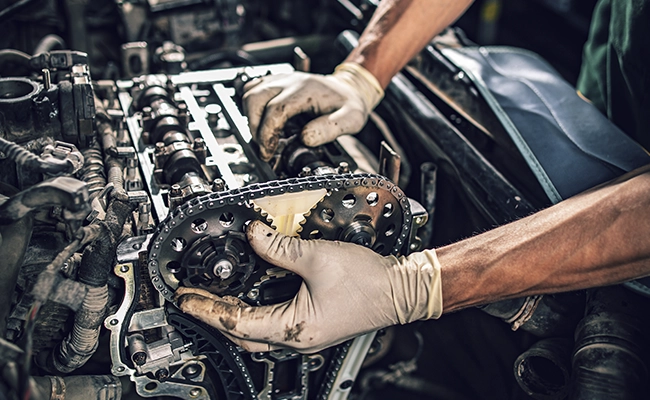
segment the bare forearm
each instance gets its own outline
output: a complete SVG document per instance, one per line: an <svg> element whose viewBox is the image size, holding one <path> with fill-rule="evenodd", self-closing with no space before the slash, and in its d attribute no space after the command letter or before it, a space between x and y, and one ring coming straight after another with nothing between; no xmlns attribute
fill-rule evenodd
<svg viewBox="0 0 650 400"><path fill-rule="evenodd" d="M473 0L383 0L359 40L359 46L350 54L346 60L360 64L373 74L384 88L389 84L391 78L437 34L457 19L466 9Z"/></svg>
<svg viewBox="0 0 650 400"><path fill-rule="evenodd" d="M574 290L617 283L650 274L650 166L646 166L606 185L574 197L534 215L463 241L438 249L438 255L442 265L443 301L445 311L451 311L470 306L488 303L503 299L536 294Z"/></svg>

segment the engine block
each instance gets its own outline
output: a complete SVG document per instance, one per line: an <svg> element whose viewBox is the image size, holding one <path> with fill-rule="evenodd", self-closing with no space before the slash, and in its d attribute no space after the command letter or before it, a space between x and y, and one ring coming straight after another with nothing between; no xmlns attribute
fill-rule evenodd
<svg viewBox="0 0 650 400"><path fill-rule="evenodd" d="M174 305L173 291L180 286L203 288L219 295L231 295L251 305L264 305L290 300L302 284L299 276L269 265L253 253L244 236L246 226L253 220L261 220L284 233L310 239L342 240L364 245L381 254L404 254L414 249L416 229L426 221L426 213L386 177L357 169L357 163L338 141L312 150L301 144L294 133L296 121L289 122L277 156L267 164L259 159L246 120L239 108L242 85L259 76L293 71L288 64L184 73L172 76L152 75L117 82L113 115L125 126L115 145L115 153L125 158L124 187L128 198L139 204L133 216L135 234L118 245L115 274L124 280L125 295L117 311L105 319L104 326L111 331L112 374L119 376L129 375L141 397L170 396L189 398L333 399L346 397L376 334L369 334L316 354L304 355L288 350L250 354L235 346L217 331L179 312Z"/></svg>

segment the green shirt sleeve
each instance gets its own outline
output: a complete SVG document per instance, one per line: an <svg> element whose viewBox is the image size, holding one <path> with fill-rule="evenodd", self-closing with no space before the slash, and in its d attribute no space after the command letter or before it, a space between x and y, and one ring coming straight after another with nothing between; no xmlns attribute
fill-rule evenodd
<svg viewBox="0 0 650 400"><path fill-rule="evenodd" d="M650 150L650 81L647 76L650 65L650 0L599 0L593 14L589 37L584 49L582 66L577 85L578 90L594 103L606 116L631 137L646 148Z"/></svg>

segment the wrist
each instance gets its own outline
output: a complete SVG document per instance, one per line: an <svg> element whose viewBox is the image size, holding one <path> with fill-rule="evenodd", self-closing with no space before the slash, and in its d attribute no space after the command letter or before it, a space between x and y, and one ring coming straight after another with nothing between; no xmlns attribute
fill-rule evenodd
<svg viewBox="0 0 650 400"><path fill-rule="evenodd" d="M423 319L436 319L440 317L443 311L441 276L441 266L436 254L435 250L431 249L411 254L407 257L400 257L390 271L390 278L393 294L393 298L397 319L400 324L404 324Z"/></svg>
<svg viewBox="0 0 650 400"><path fill-rule="evenodd" d="M343 81L354 89L360 96L364 103L366 113L370 113L374 108L383 98L384 92L377 78L370 72L358 63L350 62L344 62L336 67L332 75Z"/></svg>

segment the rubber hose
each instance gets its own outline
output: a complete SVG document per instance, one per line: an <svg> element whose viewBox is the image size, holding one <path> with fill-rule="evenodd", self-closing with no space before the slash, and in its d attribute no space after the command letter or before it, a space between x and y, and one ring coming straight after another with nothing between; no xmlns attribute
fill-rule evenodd
<svg viewBox="0 0 650 400"><path fill-rule="evenodd" d="M40 158L21 146L0 137L0 151L4 153L6 157L14 161L19 165L25 168L37 171L46 174L56 175L63 173L72 173L74 169L73 164L67 160L62 160L54 158L46 160Z"/></svg>
<svg viewBox="0 0 650 400"><path fill-rule="evenodd" d="M62 50L67 47L65 41L60 36L53 34L49 34L42 38L37 45L34 50L33 54L36 55L54 50Z"/></svg>
<svg viewBox="0 0 650 400"><path fill-rule="evenodd" d="M565 338L551 338L539 341L515 360L514 367L515 378L520 387L530 396L535 399L549 400L565 398L569 391L570 371L570 363L572 348L572 342Z"/></svg>

